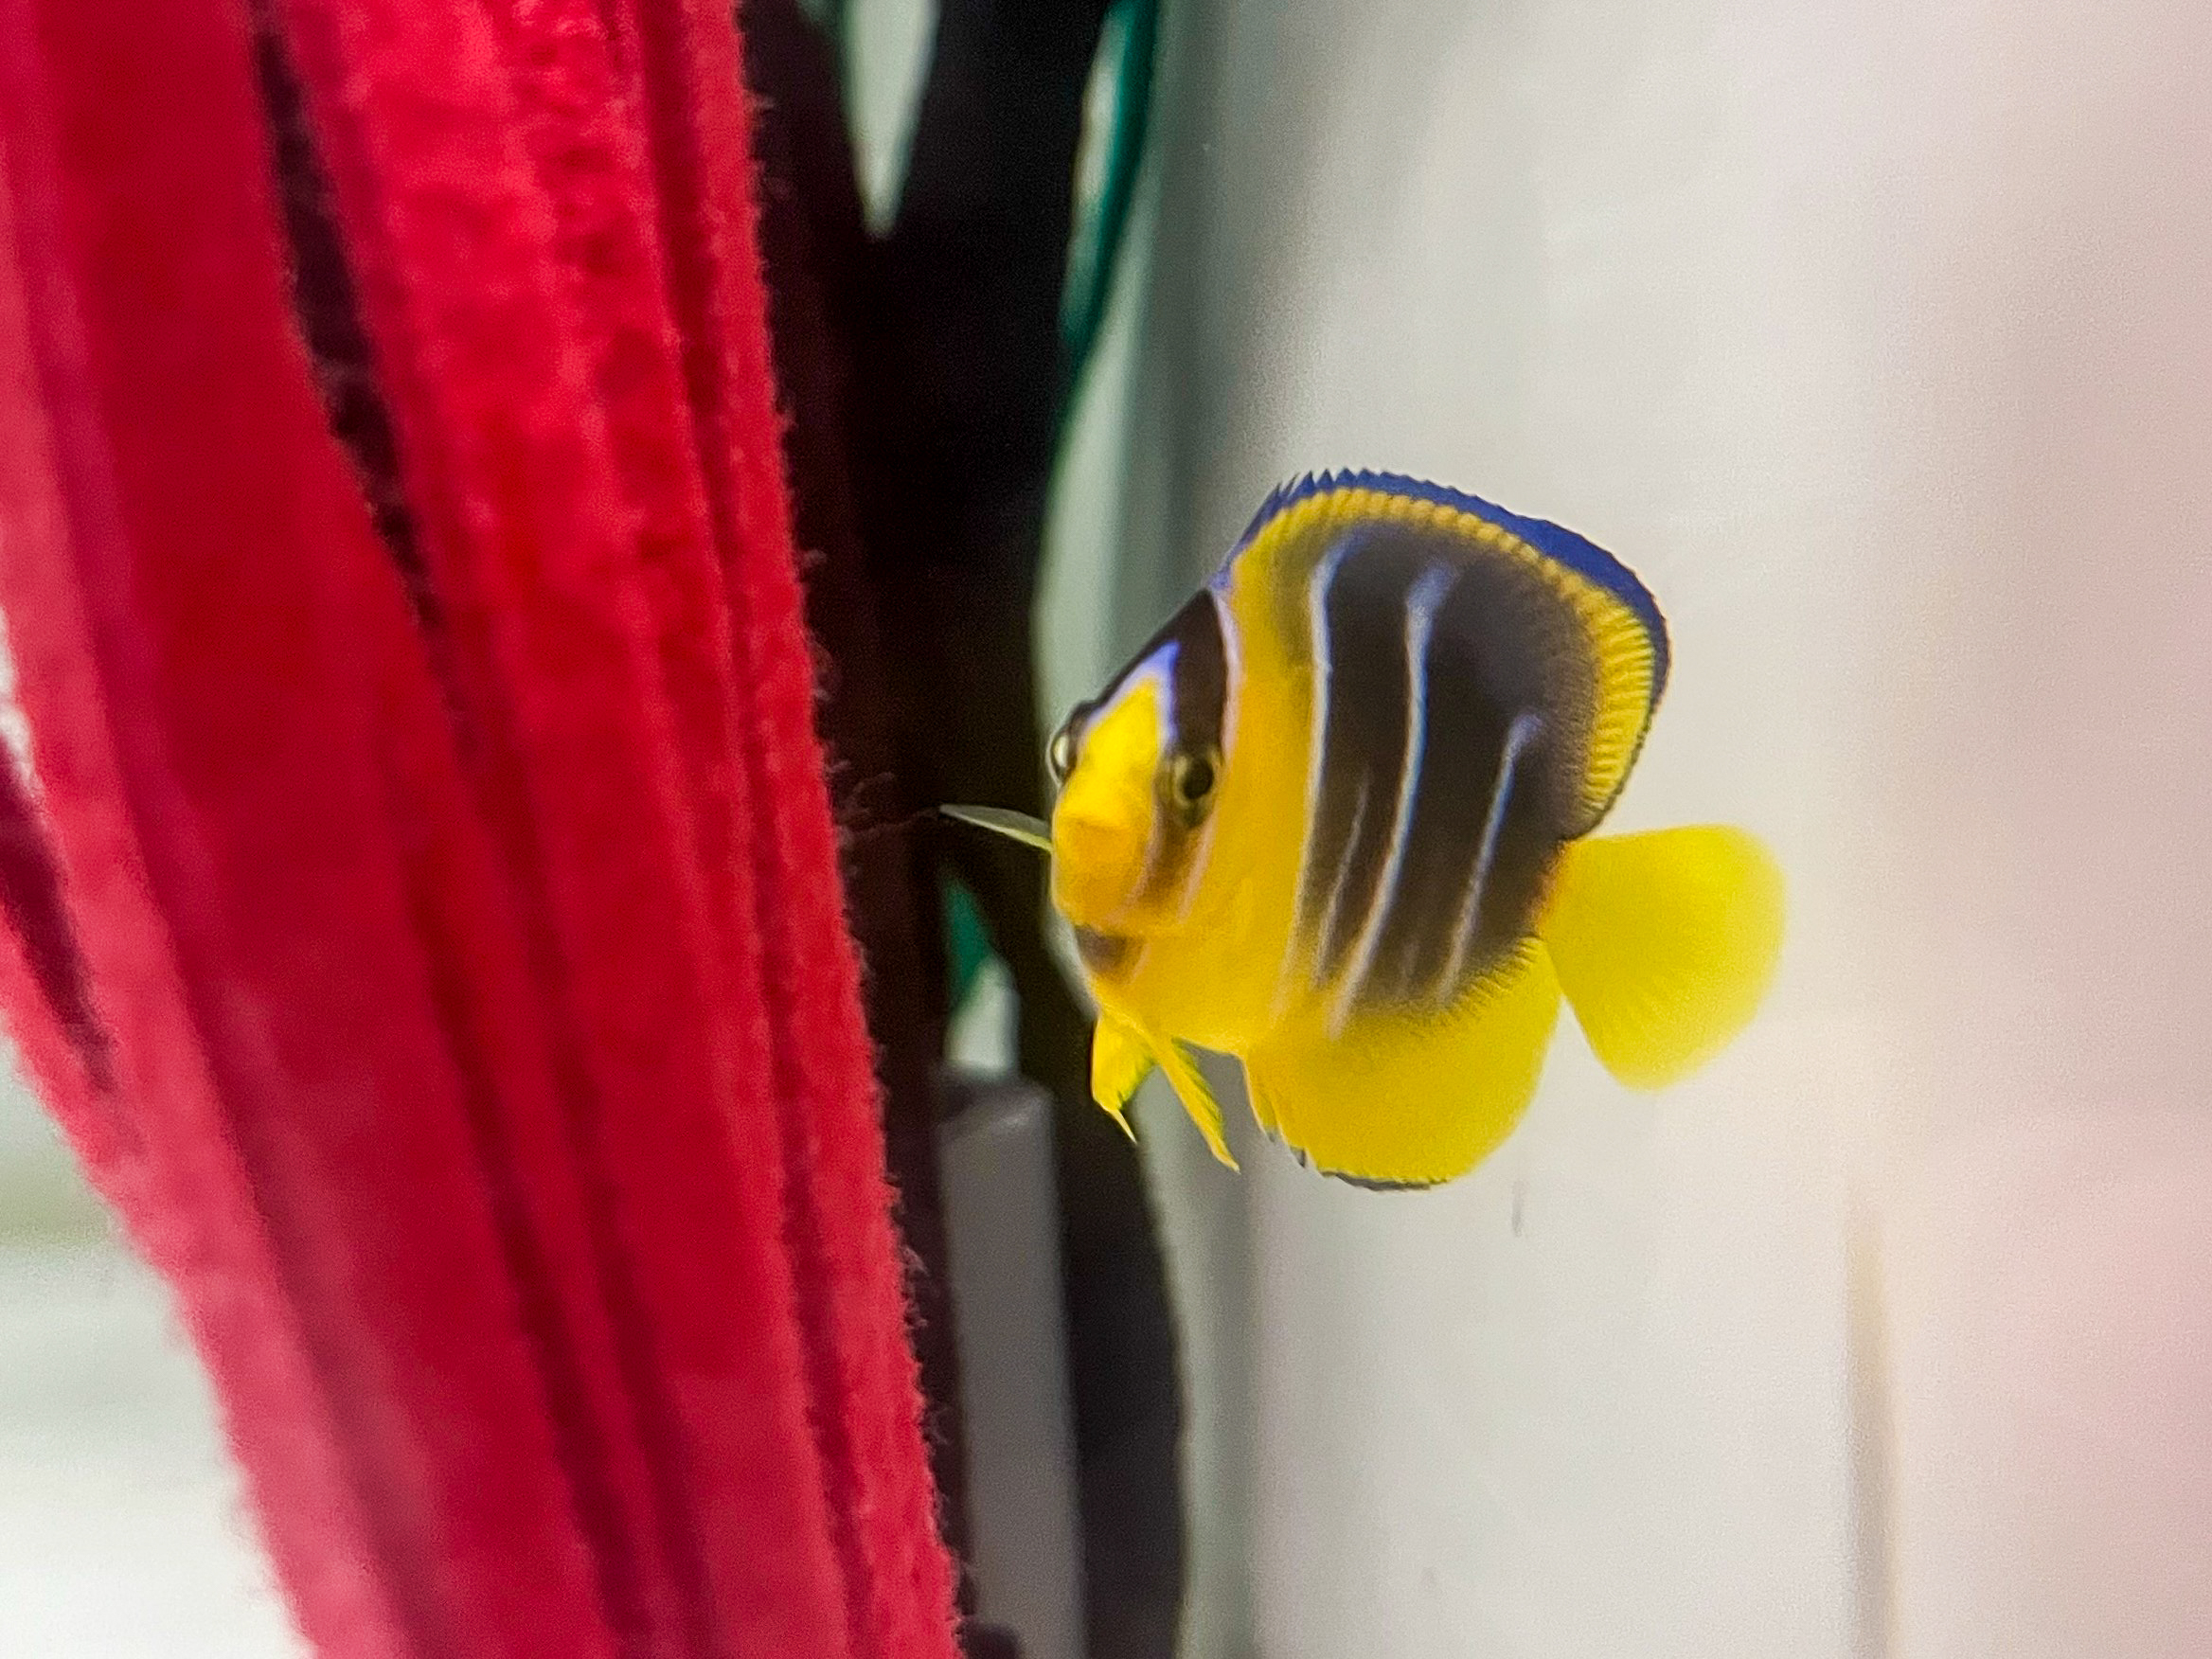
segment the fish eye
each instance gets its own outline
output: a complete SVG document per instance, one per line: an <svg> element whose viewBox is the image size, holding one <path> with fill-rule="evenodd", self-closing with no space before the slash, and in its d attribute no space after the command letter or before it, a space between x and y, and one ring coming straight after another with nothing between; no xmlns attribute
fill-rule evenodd
<svg viewBox="0 0 2212 1659"><path fill-rule="evenodd" d="M1188 814L1194 817L1203 811L1217 784L1218 757L1211 752L1202 753L1177 752L1172 760L1169 778L1171 791L1176 803Z"/></svg>
<svg viewBox="0 0 2212 1659"><path fill-rule="evenodd" d="M1047 763L1055 784L1064 784L1075 767L1077 747L1075 730L1075 717L1071 718L1055 732L1047 747Z"/></svg>

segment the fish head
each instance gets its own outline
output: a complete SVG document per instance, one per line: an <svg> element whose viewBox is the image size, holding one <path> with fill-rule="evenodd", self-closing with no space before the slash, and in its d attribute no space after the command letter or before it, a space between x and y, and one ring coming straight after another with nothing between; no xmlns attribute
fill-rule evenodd
<svg viewBox="0 0 2212 1659"><path fill-rule="evenodd" d="M1186 924L1196 877L1196 853L1219 787L1222 756L1211 744L1195 744L1179 735L1173 710L1172 651L1164 663L1139 666L1118 682L1109 701L1079 706L1053 739L1049 758L1061 785L1051 820L1053 902L1075 928L1087 962L1117 941L1148 938Z"/></svg>

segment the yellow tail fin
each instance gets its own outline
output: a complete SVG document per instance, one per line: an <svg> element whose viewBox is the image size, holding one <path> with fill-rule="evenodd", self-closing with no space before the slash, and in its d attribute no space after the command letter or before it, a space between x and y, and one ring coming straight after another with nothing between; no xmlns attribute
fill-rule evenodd
<svg viewBox="0 0 2212 1659"><path fill-rule="evenodd" d="M1784 883L1778 866L1758 840L1733 827L1702 826L1575 842L1564 847L1552 896L1537 929L1553 960L1563 993L1598 1059L1618 1080L1632 1087L1655 1088L1681 1079L1719 1053L1750 1021L1772 980L1783 934Z"/></svg>

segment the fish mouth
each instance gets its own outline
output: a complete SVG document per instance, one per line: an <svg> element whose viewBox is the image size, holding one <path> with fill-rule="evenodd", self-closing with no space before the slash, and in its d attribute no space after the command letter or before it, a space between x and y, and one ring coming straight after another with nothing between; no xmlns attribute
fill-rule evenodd
<svg viewBox="0 0 2212 1659"><path fill-rule="evenodd" d="M1133 961L1137 950L1137 942L1133 937L1079 925L1072 929L1078 956L1086 970L1096 974L1110 975L1124 969Z"/></svg>

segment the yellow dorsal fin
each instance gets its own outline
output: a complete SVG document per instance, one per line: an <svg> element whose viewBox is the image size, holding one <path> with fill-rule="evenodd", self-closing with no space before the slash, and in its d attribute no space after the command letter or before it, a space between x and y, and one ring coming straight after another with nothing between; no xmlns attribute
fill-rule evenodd
<svg viewBox="0 0 2212 1659"><path fill-rule="evenodd" d="M1566 998L1598 1059L1616 1079L1632 1087L1657 1088L1686 1077L1719 1052L1750 1022L1773 977L1783 935L1784 882L1778 866L1757 839L1728 826L1701 826L1576 842L1566 847L1538 931L1551 954Z"/></svg>
<svg viewBox="0 0 2212 1659"><path fill-rule="evenodd" d="M1303 605L1308 578L1345 525L1357 522L1402 525L1446 537L1468 556L1506 560L1534 573L1572 615L1583 637L1593 691L1578 833L1594 829L1611 808L1634 763L1667 679L1668 651L1664 620L1643 583L1613 556L1561 526L1525 518L1462 491L1398 474L1355 473L1300 477L1270 495L1232 558L1246 566L1246 581L1276 596L1278 608ZM1278 610L1278 627L1295 635L1296 622Z"/></svg>

